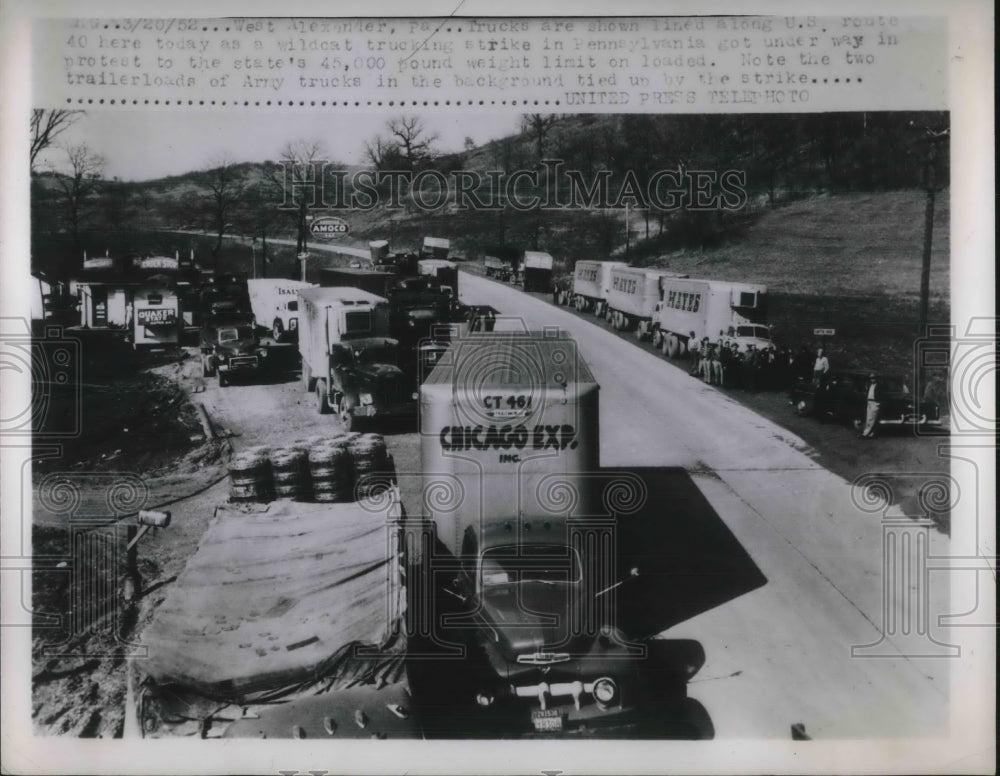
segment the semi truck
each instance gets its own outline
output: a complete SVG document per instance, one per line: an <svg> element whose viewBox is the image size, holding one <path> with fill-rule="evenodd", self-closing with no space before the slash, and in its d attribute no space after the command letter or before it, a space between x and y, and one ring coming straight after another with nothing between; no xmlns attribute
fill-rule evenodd
<svg viewBox="0 0 1000 776"><path fill-rule="evenodd" d="M706 336L714 342L721 336L736 344L745 352L750 344L759 349L773 346L770 329L766 322L767 287L762 285L664 276L661 280L661 300L657 303L652 326L653 344L661 349L664 354L672 358L680 357L687 353L691 343L698 343Z"/></svg>
<svg viewBox="0 0 1000 776"><path fill-rule="evenodd" d="M478 685L467 688L483 713L502 708L507 719L521 717L529 729L548 731L608 725L632 713L641 689L638 660L630 660L630 647L615 627L613 605L604 606L606 594L620 584L613 575L612 542L595 537L594 515L606 514L597 490L599 455L598 386L571 338L556 333L471 334L454 343L421 387L420 410L422 467L425 493L458 493L454 501L427 498L434 510L428 517L437 550L422 552L421 569L433 579L443 575L434 565L436 558L447 558L450 592L464 604L463 613L444 617L435 638L444 643L463 639L490 667Z"/></svg>
<svg viewBox="0 0 1000 776"><path fill-rule="evenodd" d="M298 301L297 292L301 289L315 287L316 284L295 280L267 278L268 279L251 279L247 281L250 303L256 326L270 329L274 342L281 342L285 340L294 341L298 334Z"/></svg>
<svg viewBox="0 0 1000 776"><path fill-rule="evenodd" d="M547 292L551 291L552 287L553 257L548 253L535 251L525 251L522 264L523 268L523 285L526 292L536 291Z"/></svg>
<svg viewBox="0 0 1000 776"><path fill-rule="evenodd" d="M608 293L605 316L616 329L623 331L633 331L638 339L644 339L652 330L652 319L661 298L661 279L673 274L662 270L621 266L612 268L610 272L610 287Z"/></svg>
<svg viewBox="0 0 1000 776"><path fill-rule="evenodd" d="M315 393L317 410L321 415L334 411L351 430L362 421L411 416L416 412L417 394L412 383L399 366L399 343L388 336L388 303L384 298L353 287L321 287L298 291L302 314L300 322L299 349L302 360L302 379L306 391Z"/></svg>
<svg viewBox="0 0 1000 776"><path fill-rule="evenodd" d="M570 298L573 305L578 311L591 312L600 317L604 317L611 284L611 273L613 269L627 267L627 263L616 261L597 261L581 260L576 263L574 273Z"/></svg>

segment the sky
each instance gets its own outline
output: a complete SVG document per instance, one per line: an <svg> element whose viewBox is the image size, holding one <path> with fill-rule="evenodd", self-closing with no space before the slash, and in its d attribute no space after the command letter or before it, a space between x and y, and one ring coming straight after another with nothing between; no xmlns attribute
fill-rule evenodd
<svg viewBox="0 0 1000 776"><path fill-rule="evenodd" d="M105 159L104 177L132 181L153 179L211 167L213 160L226 153L237 162L277 160L283 147L290 141L320 139L330 160L352 164L364 163L364 141L385 131L385 123L397 113L341 113L293 110L248 111L151 109L136 111L108 110L87 112L57 139L56 146L85 144ZM519 131L520 114L455 111L420 115L428 129L440 136L434 147L437 152L455 152L463 150L465 138L470 136L477 145ZM38 159L37 169L64 163L65 153L55 146Z"/></svg>

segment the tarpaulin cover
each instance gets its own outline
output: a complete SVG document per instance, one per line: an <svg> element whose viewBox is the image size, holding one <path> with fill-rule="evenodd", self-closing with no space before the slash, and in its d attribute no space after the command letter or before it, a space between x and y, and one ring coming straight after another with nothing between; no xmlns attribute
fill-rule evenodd
<svg viewBox="0 0 1000 776"><path fill-rule="evenodd" d="M396 532L399 505L386 498L362 503L318 504L278 501L267 505L220 507L200 543L141 637L149 658L140 662L140 670L154 683L184 686L214 698L237 699L268 693L293 684L318 680L336 656L356 660L360 645L385 646L403 605ZM378 650L372 650L372 661L379 662Z"/></svg>

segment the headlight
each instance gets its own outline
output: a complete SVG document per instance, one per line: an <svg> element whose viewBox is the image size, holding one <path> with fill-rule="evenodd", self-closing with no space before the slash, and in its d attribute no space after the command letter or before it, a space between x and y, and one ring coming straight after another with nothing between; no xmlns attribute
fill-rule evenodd
<svg viewBox="0 0 1000 776"><path fill-rule="evenodd" d="M491 693L485 692L479 692L476 696L476 700L477 704L483 707L489 707L495 702L495 698Z"/></svg>
<svg viewBox="0 0 1000 776"><path fill-rule="evenodd" d="M413 392L411 395L411 399L414 400L418 400L419 396L419 393L417 392Z"/></svg>
<svg viewBox="0 0 1000 776"><path fill-rule="evenodd" d="M598 704L602 707L607 707L616 702L618 694L618 689L616 684L611 678L605 677L595 681L593 687L592 692Z"/></svg>
<svg viewBox="0 0 1000 776"><path fill-rule="evenodd" d="M415 327L415 321L412 319L411 318L408 322L409 327Z"/></svg>
<svg viewBox="0 0 1000 776"><path fill-rule="evenodd" d="M294 317L289 319L289 330L293 330L297 329L297 318L294 318Z"/></svg>
<svg viewBox="0 0 1000 776"><path fill-rule="evenodd" d="M372 405L373 401L371 394L367 393L361 393L359 397L360 404L363 406Z"/></svg>

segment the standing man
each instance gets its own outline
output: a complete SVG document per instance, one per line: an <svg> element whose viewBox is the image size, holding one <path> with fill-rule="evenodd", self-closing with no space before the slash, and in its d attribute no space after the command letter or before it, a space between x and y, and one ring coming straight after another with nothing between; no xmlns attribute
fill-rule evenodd
<svg viewBox="0 0 1000 776"><path fill-rule="evenodd" d="M870 374L866 394L867 399L865 424L860 436L863 438L874 438L876 429L879 419L881 398L882 390L875 374Z"/></svg>
<svg viewBox="0 0 1000 776"><path fill-rule="evenodd" d="M825 355L822 347L817 349L817 354L813 368L813 384L818 387L824 383L830 367L829 362Z"/></svg>

